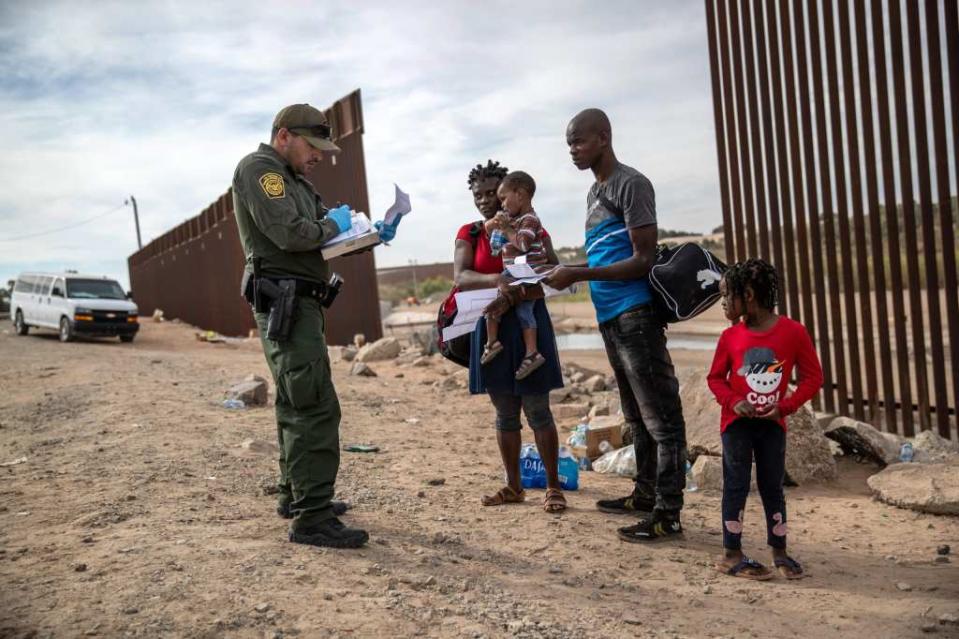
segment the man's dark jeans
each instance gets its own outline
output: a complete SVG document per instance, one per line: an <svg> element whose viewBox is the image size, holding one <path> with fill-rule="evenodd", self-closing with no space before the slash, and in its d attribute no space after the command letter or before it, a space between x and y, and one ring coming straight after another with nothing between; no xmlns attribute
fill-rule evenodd
<svg viewBox="0 0 959 639"><path fill-rule="evenodd" d="M665 325L651 305L647 304L630 310L600 325L608 357L618 383L624 417L632 429L637 465L637 475L635 479L635 496L647 499L655 498L655 510L677 513L682 508L685 483L686 446L685 427L677 379L666 345Z"/></svg>
<svg viewBox="0 0 959 639"><path fill-rule="evenodd" d="M724 549L741 550L741 538L743 527L743 514L750 487L752 462L755 457L757 484L766 515L768 545L774 548L786 548L786 509L784 492L786 433L776 421L758 418L739 418L727 426L722 435L723 451L723 489L722 508Z"/></svg>

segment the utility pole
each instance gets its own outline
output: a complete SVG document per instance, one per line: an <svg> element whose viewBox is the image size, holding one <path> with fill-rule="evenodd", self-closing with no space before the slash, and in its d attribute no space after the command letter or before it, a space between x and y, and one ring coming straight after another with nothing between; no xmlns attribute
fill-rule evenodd
<svg viewBox="0 0 959 639"><path fill-rule="evenodd" d="M125 204L132 204L134 215L136 228L138 245L138 249L142 249L142 244L141 235L138 217L138 212L136 200L134 196L130 195L129 199L125 201Z"/></svg>
<svg viewBox="0 0 959 639"><path fill-rule="evenodd" d="M417 262L414 258L408 261L412 267L413 287L413 297L418 300L418 292L417 279L416 268Z"/></svg>

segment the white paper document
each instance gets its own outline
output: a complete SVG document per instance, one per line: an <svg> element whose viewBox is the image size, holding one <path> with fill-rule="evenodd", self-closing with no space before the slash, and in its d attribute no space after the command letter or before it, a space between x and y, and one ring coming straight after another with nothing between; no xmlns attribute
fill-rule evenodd
<svg viewBox="0 0 959 639"><path fill-rule="evenodd" d="M495 300L499 290L490 288L471 291L463 291L456 294L457 313L451 325L443 329L443 340L449 340L473 332L486 307ZM575 287L559 290L543 285L543 289L547 297L568 294L574 292Z"/></svg>
<svg viewBox="0 0 959 639"><path fill-rule="evenodd" d="M384 220L385 225L392 226L395 220L405 215L411 211L411 207L409 195L402 191L394 182L395 192L395 199L393 204L387 209Z"/></svg>
<svg viewBox="0 0 959 639"><path fill-rule="evenodd" d="M552 272L553 268L551 268L538 272L524 261L523 263L516 263L506 267L507 272L516 280L511 282L511 286L527 284L538 284Z"/></svg>
<svg viewBox="0 0 959 639"><path fill-rule="evenodd" d="M366 214L362 212L357 212L353 211L351 217L351 228L335 236L325 243L322 247L329 247L349 240L358 238L376 232Z"/></svg>

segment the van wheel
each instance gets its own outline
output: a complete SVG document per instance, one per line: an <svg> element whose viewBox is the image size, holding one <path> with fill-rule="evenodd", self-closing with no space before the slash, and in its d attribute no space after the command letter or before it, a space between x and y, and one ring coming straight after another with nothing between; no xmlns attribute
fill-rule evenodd
<svg viewBox="0 0 959 639"><path fill-rule="evenodd" d="M22 312L18 309L16 312L14 322L14 326L16 334L21 336L28 335L29 327L23 320Z"/></svg>
<svg viewBox="0 0 959 639"><path fill-rule="evenodd" d="M62 317L60 321L59 338L61 342L69 342L73 340L74 336L73 331L68 318Z"/></svg>
<svg viewBox="0 0 959 639"><path fill-rule="evenodd" d="M134 338L134 335L120 335L119 337L120 341L124 343L128 343L133 342Z"/></svg>

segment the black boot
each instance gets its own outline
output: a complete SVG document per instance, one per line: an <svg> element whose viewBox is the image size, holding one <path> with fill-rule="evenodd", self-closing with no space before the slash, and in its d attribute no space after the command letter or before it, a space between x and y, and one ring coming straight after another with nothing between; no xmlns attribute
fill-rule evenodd
<svg viewBox="0 0 959 639"><path fill-rule="evenodd" d="M337 517L342 516L352 507L349 503L341 501L332 501L331 504L332 514ZM276 511L279 516L285 519L292 519L294 516L290 508L290 502L283 502L278 505Z"/></svg>
<svg viewBox="0 0 959 639"><path fill-rule="evenodd" d="M333 548L358 548L364 545L370 538L365 530L348 528L335 517L323 521L302 530L290 530L289 537L290 542Z"/></svg>

